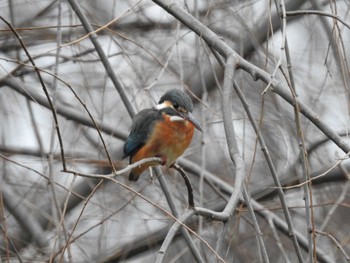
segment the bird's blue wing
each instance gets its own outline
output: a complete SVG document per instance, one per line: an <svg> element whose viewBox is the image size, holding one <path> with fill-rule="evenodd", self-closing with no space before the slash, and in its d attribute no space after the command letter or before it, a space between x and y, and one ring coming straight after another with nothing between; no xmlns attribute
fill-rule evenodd
<svg viewBox="0 0 350 263"><path fill-rule="evenodd" d="M161 118L161 114L157 110L153 109L146 109L141 111L134 117L130 133L124 145L123 152L124 150L124 156L131 156L135 154L147 141L149 137L153 130L156 121L157 121Z"/></svg>

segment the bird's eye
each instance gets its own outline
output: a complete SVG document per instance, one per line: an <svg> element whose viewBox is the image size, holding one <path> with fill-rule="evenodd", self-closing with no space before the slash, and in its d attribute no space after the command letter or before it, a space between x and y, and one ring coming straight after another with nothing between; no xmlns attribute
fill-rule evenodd
<svg viewBox="0 0 350 263"><path fill-rule="evenodd" d="M175 103L176 104L173 104L174 109L178 110L179 109L179 105Z"/></svg>

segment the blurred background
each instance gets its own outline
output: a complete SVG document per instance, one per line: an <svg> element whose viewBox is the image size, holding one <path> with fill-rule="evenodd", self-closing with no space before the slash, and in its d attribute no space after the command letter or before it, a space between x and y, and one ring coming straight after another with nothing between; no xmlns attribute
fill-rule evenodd
<svg viewBox="0 0 350 263"><path fill-rule="evenodd" d="M92 1L48 1L0 0L0 169L0 262L155 262L161 245L175 221L161 209L171 212L164 190L152 171L145 172L137 182L128 182L127 175L115 177L118 182L78 176L65 172L65 168L89 174L111 174L109 157L118 171L129 163L123 156L122 147L132 122L125 98L136 112L155 105L164 92L172 88L184 89L194 101L194 114L205 128L202 133L196 131L192 143L179 161L193 184L195 201L198 206L217 211L224 209L235 182L235 166L230 159L222 117L222 87L225 67L220 64L220 56L199 36L152 1ZM298 233L301 254L305 262L350 262L350 220L349 164L347 154L329 139L322 128L317 127L277 94L270 86L238 68L235 72L235 81L244 94L267 148L262 147L238 96L233 92L230 110L240 152L245 162L245 183L251 198L262 206L254 212L270 262L298 262L298 254L287 228L276 223L275 217ZM349 145L349 141L350 29L350 1L287 0L283 1L195 1L175 1L183 9L210 29L243 58L280 81L287 92L296 96L298 101L309 108ZM193 214L185 223L202 238L190 235L201 257L195 256L183 232L178 231L164 256L164 262L264 262L262 245L258 242L259 232L254 226L254 218L242 201L228 221L219 221ZM165 182L180 216L187 211L187 189L181 176L175 171L163 168ZM74 12L73 3L78 3L79 9L86 17L115 74L118 83L113 82L82 21ZM283 209L269 165L264 155L266 151L270 154L291 218L289 222ZM286 20L281 20L280 10L285 10ZM305 183L308 178L316 178Z"/></svg>

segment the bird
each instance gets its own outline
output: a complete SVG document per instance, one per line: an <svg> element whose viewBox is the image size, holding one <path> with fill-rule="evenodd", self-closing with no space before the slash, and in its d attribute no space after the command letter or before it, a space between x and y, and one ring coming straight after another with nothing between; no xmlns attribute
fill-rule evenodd
<svg viewBox="0 0 350 263"><path fill-rule="evenodd" d="M202 126L192 113L193 109L193 103L189 96L183 91L179 89L173 89L166 92L160 99L158 103L155 107L145 109L141 111L134 116L129 134L124 144L123 150L124 154L124 158L130 157L130 165L145 158L154 157L158 157L162 159L161 165L166 165L169 169L184 152L188 147L192 140L195 128L202 132ZM140 165L129 172L129 181L137 181L142 173L149 167L159 165L158 161Z"/></svg>

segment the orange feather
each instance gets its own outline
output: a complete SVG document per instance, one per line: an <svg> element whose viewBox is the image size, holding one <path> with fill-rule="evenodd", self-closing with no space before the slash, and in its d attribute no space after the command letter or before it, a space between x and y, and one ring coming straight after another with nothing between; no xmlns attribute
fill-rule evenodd
<svg viewBox="0 0 350 263"><path fill-rule="evenodd" d="M189 121L171 121L169 115L163 114L164 121L160 121L156 123L152 133L145 145L131 158L131 164L142 159L150 157L158 157L163 158L167 167L170 167L185 151L191 142L194 132L194 125ZM158 163L147 163L133 169L130 174L129 179L135 181L139 178L140 174L148 168L152 166L158 165Z"/></svg>

